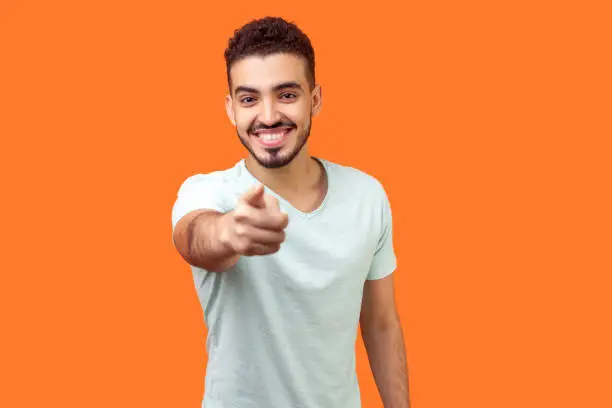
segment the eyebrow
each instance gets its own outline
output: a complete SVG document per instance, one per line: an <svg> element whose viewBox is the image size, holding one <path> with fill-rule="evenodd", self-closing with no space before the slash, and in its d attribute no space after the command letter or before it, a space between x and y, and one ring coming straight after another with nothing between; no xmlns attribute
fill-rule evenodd
<svg viewBox="0 0 612 408"><path fill-rule="evenodd" d="M296 89L303 90L301 85L299 83L292 81L284 82L276 85L271 89L275 92L285 89ZM235 94L238 94L239 92L254 93L259 93L259 91L255 88L247 86L239 86L234 90Z"/></svg>

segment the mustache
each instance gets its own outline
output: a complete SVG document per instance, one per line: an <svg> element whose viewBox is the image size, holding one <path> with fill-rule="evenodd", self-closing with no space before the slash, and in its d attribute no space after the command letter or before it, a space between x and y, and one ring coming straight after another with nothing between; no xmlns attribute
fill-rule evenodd
<svg viewBox="0 0 612 408"><path fill-rule="evenodd" d="M298 127L292 122L288 121L280 121L270 126L263 124L261 124L255 123L250 126L247 131L250 133L252 133L259 130L266 130L273 129L281 127L289 127L294 128Z"/></svg>

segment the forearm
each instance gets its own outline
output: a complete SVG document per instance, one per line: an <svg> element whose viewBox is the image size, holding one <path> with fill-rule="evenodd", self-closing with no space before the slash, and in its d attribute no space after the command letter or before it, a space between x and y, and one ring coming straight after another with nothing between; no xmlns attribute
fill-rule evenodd
<svg viewBox="0 0 612 408"><path fill-rule="evenodd" d="M190 221L187 228L188 260L191 264L212 272L221 272L227 270L237 262L239 257L227 244L227 240L224 239L224 230L225 226L224 220L225 214L217 212L205 212L198 215Z"/></svg>
<svg viewBox="0 0 612 408"><path fill-rule="evenodd" d="M384 328L362 328L362 335L367 352L371 369L382 400L385 408L410 408L408 370L403 333L399 321Z"/></svg>

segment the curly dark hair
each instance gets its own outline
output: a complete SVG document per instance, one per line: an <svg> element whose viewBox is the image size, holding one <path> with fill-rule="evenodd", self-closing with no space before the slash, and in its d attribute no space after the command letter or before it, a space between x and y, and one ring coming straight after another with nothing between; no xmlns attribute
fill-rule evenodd
<svg viewBox="0 0 612 408"><path fill-rule="evenodd" d="M250 56L265 56L277 53L289 53L305 59L307 64L307 77L311 90L315 85L315 59L314 50L308 36L295 24L278 17L265 17L260 19L253 20L235 31L233 37L229 39L227 48L224 53L225 57L228 83L231 88L230 70L233 64L243 58Z"/></svg>

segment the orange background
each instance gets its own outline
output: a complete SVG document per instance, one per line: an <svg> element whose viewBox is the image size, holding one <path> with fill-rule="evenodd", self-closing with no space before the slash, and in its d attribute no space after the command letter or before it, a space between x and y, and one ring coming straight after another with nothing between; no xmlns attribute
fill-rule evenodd
<svg viewBox="0 0 612 408"><path fill-rule="evenodd" d="M0 407L199 407L203 391L206 331L189 269L172 247L170 213L180 183L189 175L229 167L245 154L222 107L226 89L223 50L234 28L257 16L280 15L297 22L311 38L316 49L318 77L323 86L323 109L313 126L311 153L372 173L384 183L394 210L398 301L407 344L413 408L612 407L610 335L612 251L610 214L611 164L610 10L594 2L545 2L438 1L399 3L262 2L233 1L222 6L193 1L171 2L42 2L3 0L0 4L0 116L3 235L0 295L2 322ZM360 339L357 344L364 408L381 407Z"/></svg>

